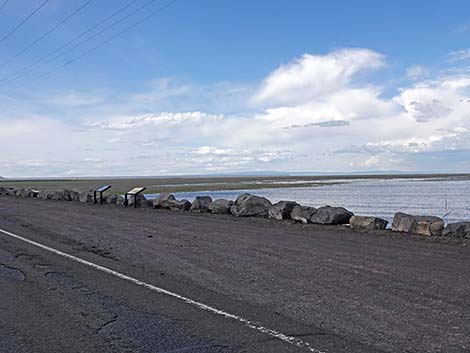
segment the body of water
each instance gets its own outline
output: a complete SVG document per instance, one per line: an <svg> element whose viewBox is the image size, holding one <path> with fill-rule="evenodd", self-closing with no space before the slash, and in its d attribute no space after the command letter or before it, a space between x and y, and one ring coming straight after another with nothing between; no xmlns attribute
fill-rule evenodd
<svg viewBox="0 0 470 353"><path fill-rule="evenodd" d="M441 217L448 214L444 219L448 222L452 222L464 220L470 220L470 180L451 178L447 179L362 179L344 182L339 184L328 184L316 187L281 188L250 190L218 191L174 193L178 199L188 199L192 201L197 195L210 195L213 199L222 198L234 200L240 194L246 192L267 198L274 203L281 200L292 200L304 205L318 207L327 205L344 207L359 215L368 215L377 216L391 221L395 212L402 212L419 215L433 215Z"/></svg>

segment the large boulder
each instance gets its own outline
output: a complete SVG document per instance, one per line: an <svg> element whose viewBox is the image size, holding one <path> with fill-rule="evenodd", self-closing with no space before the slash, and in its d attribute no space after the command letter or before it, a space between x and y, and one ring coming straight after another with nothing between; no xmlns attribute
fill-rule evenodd
<svg viewBox="0 0 470 353"><path fill-rule="evenodd" d="M171 209L169 201L175 201L176 199L174 195L169 193L160 193L158 197L153 200L153 208L158 209Z"/></svg>
<svg viewBox="0 0 470 353"><path fill-rule="evenodd" d="M0 186L0 195L13 196L14 192L14 188L12 187L6 187L2 186L1 188Z"/></svg>
<svg viewBox="0 0 470 353"><path fill-rule="evenodd" d="M211 197L209 196L197 196L192 204L191 208L190 209L191 212L210 212L209 208L209 204L213 201Z"/></svg>
<svg viewBox="0 0 470 353"><path fill-rule="evenodd" d="M63 201L68 200L68 194L63 190L59 191L53 191L51 194L51 199L55 201Z"/></svg>
<svg viewBox="0 0 470 353"><path fill-rule="evenodd" d="M153 203L154 199L148 199L145 197L141 199L140 200L138 206L140 206L142 208L153 208Z"/></svg>
<svg viewBox="0 0 470 353"><path fill-rule="evenodd" d="M365 216L359 216L353 215L355 216L352 216L349 222L350 222L351 227L355 229L376 230L382 230L386 228L388 223L388 221L387 220L375 217Z"/></svg>
<svg viewBox="0 0 470 353"><path fill-rule="evenodd" d="M269 209L272 207L272 203L266 198L253 195L246 193L237 197L237 198L231 208L231 213L236 216L241 217L248 217L252 216L257 217L267 217Z"/></svg>
<svg viewBox="0 0 470 353"><path fill-rule="evenodd" d="M52 197L52 191L42 190L38 192L37 198L44 199L44 200L51 199Z"/></svg>
<svg viewBox="0 0 470 353"><path fill-rule="evenodd" d="M89 190L81 192L79 197L79 201L83 203L88 203L93 202L94 193L93 190Z"/></svg>
<svg viewBox="0 0 470 353"><path fill-rule="evenodd" d="M115 200L115 202L116 206L123 207L124 207L125 201L125 200L124 196L120 195L118 195Z"/></svg>
<svg viewBox="0 0 470 353"><path fill-rule="evenodd" d="M135 207L147 207L147 206L151 207L152 206L148 204L149 199L148 201L143 194L139 194L135 195L128 195L128 201L127 206L134 206L135 203Z"/></svg>
<svg viewBox="0 0 470 353"><path fill-rule="evenodd" d="M221 214L231 214L231 207L233 206L234 202L234 201L223 199L217 199L215 200L209 204L208 208L212 213Z"/></svg>
<svg viewBox="0 0 470 353"><path fill-rule="evenodd" d="M115 205L118 198L123 196L121 196L117 194L109 194L111 195L104 196L104 201L106 204Z"/></svg>
<svg viewBox="0 0 470 353"><path fill-rule="evenodd" d="M443 232L443 235L446 236L460 238L470 238L470 222L466 221L468 222L463 222L451 223L446 226Z"/></svg>
<svg viewBox="0 0 470 353"><path fill-rule="evenodd" d="M404 232L430 236L442 236L444 227L444 222L441 218L433 216L421 216L411 215L399 212L394 215L392 226L392 231Z"/></svg>
<svg viewBox="0 0 470 353"><path fill-rule="evenodd" d="M169 206L171 211L178 211L176 210L186 211L190 210L192 205L190 201L186 199L181 199L183 200L172 200L168 201Z"/></svg>
<svg viewBox="0 0 470 353"><path fill-rule="evenodd" d="M291 212L290 217L292 220L304 223L311 223L311 218L317 211L317 209L313 207L296 205L297 206L294 206Z"/></svg>
<svg viewBox="0 0 470 353"><path fill-rule="evenodd" d="M271 218L279 220L288 219L292 218L291 217L291 213L294 208L294 207L298 205L296 202L290 201L280 201L276 203L268 210L268 217Z"/></svg>
<svg viewBox="0 0 470 353"><path fill-rule="evenodd" d="M30 187L26 187L28 188L19 189L15 191L15 195L18 197L37 197L37 196L39 193L39 191Z"/></svg>
<svg viewBox="0 0 470 353"><path fill-rule="evenodd" d="M316 213L310 218L311 223L323 224L334 225L348 224L351 218L354 214L346 209L342 207L323 206L323 207L318 208Z"/></svg>
<svg viewBox="0 0 470 353"><path fill-rule="evenodd" d="M67 189L63 191L63 194L64 200L71 201L79 201L80 195L79 191Z"/></svg>

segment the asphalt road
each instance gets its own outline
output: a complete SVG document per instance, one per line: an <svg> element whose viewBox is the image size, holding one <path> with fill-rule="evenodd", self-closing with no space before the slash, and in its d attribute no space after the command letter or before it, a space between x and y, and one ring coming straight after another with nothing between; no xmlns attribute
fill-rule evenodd
<svg viewBox="0 0 470 353"><path fill-rule="evenodd" d="M0 232L0 352L7 352L296 352L470 352L470 252L465 243L382 232L361 233L340 227L307 226L261 219L242 219L226 216L95 206L77 203L0 197L0 228L56 250L96 264L98 268L92 267ZM173 296L155 291L101 270L99 266L109 269L233 315L226 317ZM278 339L272 332L285 335Z"/></svg>

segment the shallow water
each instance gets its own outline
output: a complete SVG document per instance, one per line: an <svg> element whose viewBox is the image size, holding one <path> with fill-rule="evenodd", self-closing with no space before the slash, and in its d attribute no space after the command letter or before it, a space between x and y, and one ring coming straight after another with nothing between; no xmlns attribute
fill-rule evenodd
<svg viewBox="0 0 470 353"><path fill-rule="evenodd" d="M399 211L412 214L443 216L450 212L444 219L448 222L464 220L470 220L470 180L450 178L448 179L365 179L349 181L345 183L311 187L247 190L174 193L179 200L185 198L192 201L197 195L209 195L214 199L218 198L235 199L239 194L246 192L265 197L274 202L281 200L292 200L304 205L319 207L324 205L339 206L345 207L356 214L378 216L391 221L395 212Z"/></svg>

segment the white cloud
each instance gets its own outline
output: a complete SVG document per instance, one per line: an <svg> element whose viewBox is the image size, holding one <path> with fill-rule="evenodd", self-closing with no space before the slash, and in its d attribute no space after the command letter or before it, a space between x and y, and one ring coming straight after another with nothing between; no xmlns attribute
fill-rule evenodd
<svg viewBox="0 0 470 353"><path fill-rule="evenodd" d="M343 49L324 55L314 55L306 54L292 62L281 66L267 77L262 84L255 98L255 102L265 102L287 104L305 102L311 99L319 99L319 97L336 92L349 84L355 75L361 72L373 70L384 66L383 56L376 52L365 49Z"/></svg>
<svg viewBox="0 0 470 353"><path fill-rule="evenodd" d="M406 76L412 80L418 80L422 79L428 75L428 71L425 67L418 65L415 65L411 66L406 69Z"/></svg>
<svg viewBox="0 0 470 353"><path fill-rule="evenodd" d="M108 91L95 97L93 104L85 105L88 95L78 92L66 93L62 99L34 96L39 102L53 102L67 109L52 111L47 116L28 110L27 104L13 110L15 102L0 99L6 108L0 114L0 138L4 147L0 175L12 176L200 174L217 171L248 171L263 170L300 171L399 170L412 171L421 168L456 171L468 164L450 159L438 166L430 156L446 151L470 151L470 75L438 76L428 80L418 79L420 70L416 69L416 82L412 85L399 88L394 96L385 97L381 86L364 75L386 66L384 55L365 49L343 49L324 55L307 54L275 70L255 88L231 86L227 83L210 85L210 95L201 93L205 89L193 84L179 84L170 79L151 81L147 90L121 95ZM237 106L235 113L220 112L218 108L227 105ZM204 102L196 105L187 110L188 102Z"/></svg>
<svg viewBox="0 0 470 353"><path fill-rule="evenodd" d="M448 54L448 57L449 61L453 63L470 59L470 49L462 49L454 51L453 51Z"/></svg>

